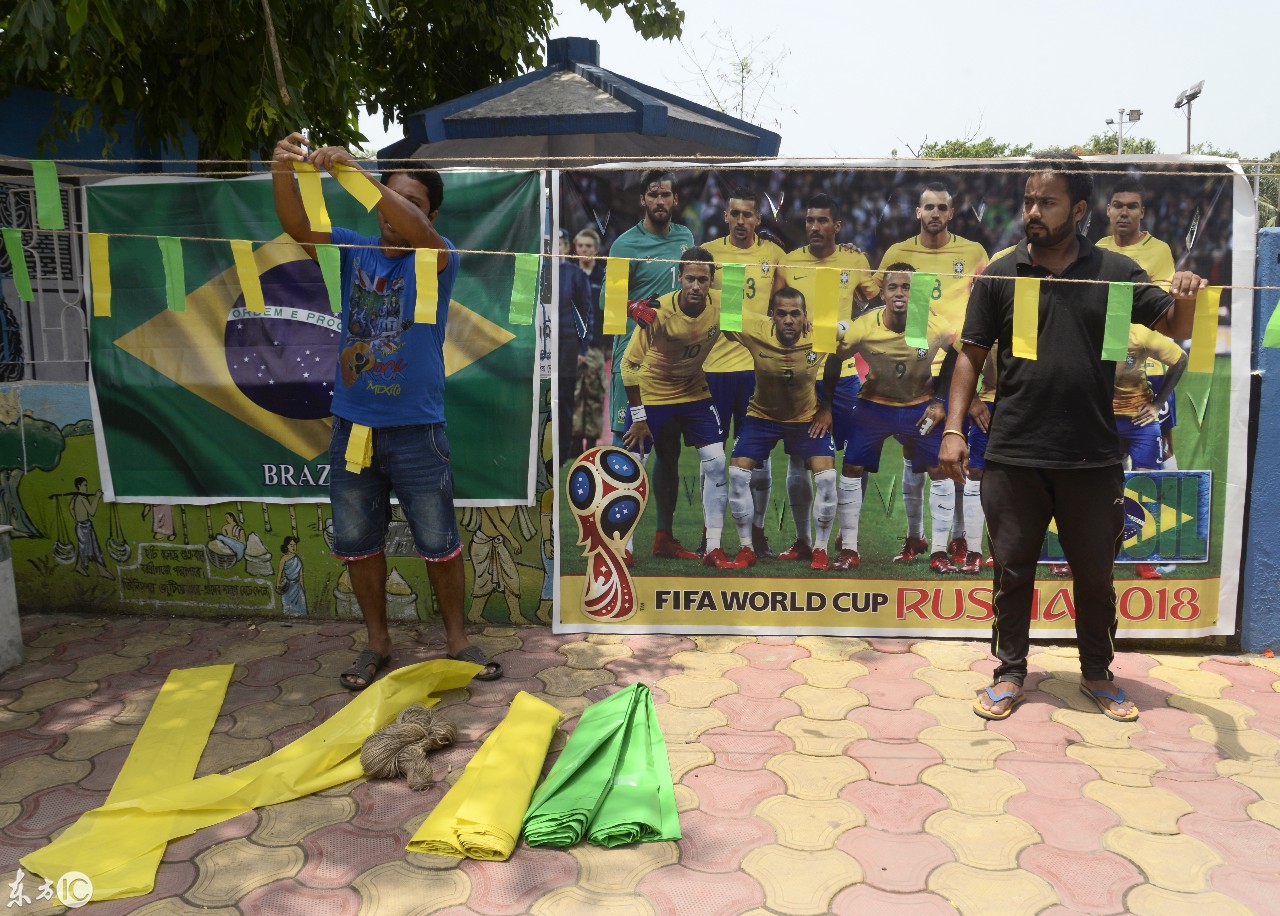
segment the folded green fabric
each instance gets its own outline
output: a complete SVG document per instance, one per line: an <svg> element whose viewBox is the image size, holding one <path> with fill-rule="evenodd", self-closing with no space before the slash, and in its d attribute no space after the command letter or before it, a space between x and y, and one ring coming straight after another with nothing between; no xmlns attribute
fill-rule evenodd
<svg viewBox="0 0 1280 916"><path fill-rule="evenodd" d="M675 840L681 837L667 752L648 688L637 683L587 708L548 777L535 794L524 819L525 840L531 846L571 846L584 836L597 845L614 846L638 841Z"/></svg>

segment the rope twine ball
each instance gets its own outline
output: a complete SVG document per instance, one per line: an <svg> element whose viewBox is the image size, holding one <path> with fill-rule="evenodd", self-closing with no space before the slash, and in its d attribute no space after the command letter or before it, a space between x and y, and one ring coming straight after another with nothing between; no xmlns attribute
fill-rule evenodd
<svg viewBox="0 0 1280 916"><path fill-rule="evenodd" d="M452 744L456 737L456 727L452 722L421 706L409 706L402 711L395 722L384 727L368 737L361 748L361 764L367 777L379 779L405 778L413 791L422 791L432 784L432 766L427 757L428 753Z"/></svg>

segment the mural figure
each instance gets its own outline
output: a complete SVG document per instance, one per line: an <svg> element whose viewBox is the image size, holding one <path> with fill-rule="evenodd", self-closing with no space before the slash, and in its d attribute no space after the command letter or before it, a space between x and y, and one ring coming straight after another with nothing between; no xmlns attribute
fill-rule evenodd
<svg viewBox="0 0 1280 916"><path fill-rule="evenodd" d="M520 578L513 555L522 552L523 546L512 531L512 523L517 522L522 540L531 540L539 533L524 506L468 508L463 512L462 526L473 533L468 553L473 567L472 599L467 618L474 622L482 622L484 608L490 596L496 592L504 595L511 623L525 623L519 606L520 592Z"/></svg>
<svg viewBox="0 0 1280 916"><path fill-rule="evenodd" d="M234 555L235 560L243 559L246 549L246 538L245 531L234 513L229 511L225 515L224 524L219 534L213 540L224 547Z"/></svg>
<svg viewBox="0 0 1280 916"><path fill-rule="evenodd" d="M275 587L281 598L283 614L289 617L307 616L307 603L302 581L303 563L297 553L298 538L291 535L285 538L281 547L281 560L276 578Z"/></svg>
<svg viewBox="0 0 1280 916"><path fill-rule="evenodd" d="M158 504L152 505L148 504L143 506L142 513L143 518L150 516L153 536L158 540L162 539L170 541L175 541L174 515L173 506Z"/></svg>
<svg viewBox="0 0 1280 916"><path fill-rule="evenodd" d="M107 568L104 557L92 520L101 502L103 491L99 488L93 496L89 496L88 482L85 477L77 477L74 482L76 492L70 495L68 509L74 523L77 553L76 572L85 576L89 575L88 567L90 562L96 563L100 577L110 579L114 578Z"/></svg>

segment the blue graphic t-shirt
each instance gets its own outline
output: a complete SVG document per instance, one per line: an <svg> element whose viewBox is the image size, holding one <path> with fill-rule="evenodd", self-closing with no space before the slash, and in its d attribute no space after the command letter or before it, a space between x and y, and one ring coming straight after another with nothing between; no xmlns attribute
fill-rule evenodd
<svg viewBox="0 0 1280 916"><path fill-rule="evenodd" d="M438 275L438 307L436 324L416 324L413 319L416 297L414 254L388 258L381 253L378 237L366 237L346 229L334 227L331 241L339 245L372 245L368 248L341 248L342 334L332 408L333 415L372 427L382 427L445 422L444 399L445 378L443 352L449 303L460 260L451 242L444 240L450 252L447 268Z"/></svg>

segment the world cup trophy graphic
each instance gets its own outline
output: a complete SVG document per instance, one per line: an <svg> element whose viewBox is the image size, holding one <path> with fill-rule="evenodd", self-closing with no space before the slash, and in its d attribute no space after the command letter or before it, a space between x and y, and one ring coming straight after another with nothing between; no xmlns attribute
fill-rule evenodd
<svg viewBox="0 0 1280 916"><path fill-rule="evenodd" d="M588 617L621 622L636 612L636 599L632 581L624 561L626 543L643 512L648 497L648 481L642 466L631 453L617 447L605 446L590 449L579 457L570 468L567 480L568 500L579 526L579 545L587 562L587 574L582 597L582 610Z"/></svg>

